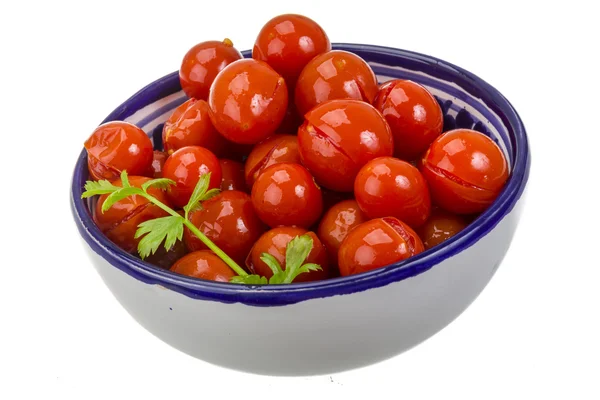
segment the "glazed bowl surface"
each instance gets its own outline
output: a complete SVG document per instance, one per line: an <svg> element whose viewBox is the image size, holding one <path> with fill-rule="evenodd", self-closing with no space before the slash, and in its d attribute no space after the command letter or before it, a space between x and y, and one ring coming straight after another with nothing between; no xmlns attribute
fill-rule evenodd
<svg viewBox="0 0 600 400"><path fill-rule="evenodd" d="M471 128L487 134L500 146L509 161L511 175L498 200L463 231L443 244L408 260L363 274L317 282L257 287L198 280L175 274L158 268L122 251L102 234L92 220L91 201L80 199L85 181L89 179L85 149L79 155L72 178L71 205L73 216L94 267L113 294L132 317L153 334L173 347L207 362L234 369L270 375L313 375L330 373L363 366L397 355L432 336L461 314L486 286L507 252L520 217L530 166L529 146L524 126L511 104L494 88L468 71L436 58L403 50L362 44L333 44L334 48L354 52L369 62L381 82L396 78L410 79L424 85L436 97L444 113L444 131L455 128ZM148 85L116 108L104 121L123 120L136 124L149 134L155 145L159 147L163 124L175 108L187 99L180 87L178 73L174 72Z"/></svg>

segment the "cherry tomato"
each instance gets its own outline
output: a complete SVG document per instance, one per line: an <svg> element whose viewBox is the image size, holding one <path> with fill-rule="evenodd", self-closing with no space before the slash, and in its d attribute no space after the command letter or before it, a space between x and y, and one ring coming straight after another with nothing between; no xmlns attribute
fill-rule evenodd
<svg viewBox="0 0 600 400"><path fill-rule="evenodd" d="M358 55L343 50L333 50L315 57L303 69L297 81L295 89L295 105L302 116L317 105L331 99L358 99L372 104L378 89L376 76L370 66Z"/></svg>
<svg viewBox="0 0 600 400"><path fill-rule="evenodd" d="M322 196L320 188L316 185L313 178L307 170L299 164L279 163L266 168L258 177L252 188L251 194L254 207L261 220L271 227L286 226L297 226L307 228L317 221L322 212Z"/></svg>
<svg viewBox="0 0 600 400"><path fill-rule="evenodd" d="M252 187L256 179L265 168L278 163L300 163L300 157L298 149L298 143L297 136L293 135L273 135L255 146L245 162L245 177L248 187Z"/></svg>
<svg viewBox="0 0 600 400"><path fill-rule="evenodd" d="M381 85L373 105L383 114L390 127L393 134L395 147L395 156L404 160L410 161L416 159L424 153L435 138L442 134L443 122L443 113L437 101L429 91L417 83L407 80L392 80Z"/></svg>
<svg viewBox="0 0 600 400"><path fill-rule="evenodd" d="M220 187L222 191L231 190L238 190L244 192L247 190L244 173L244 165L239 162L227 159L219 159L219 163L221 168L222 174L222 179Z"/></svg>
<svg viewBox="0 0 600 400"><path fill-rule="evenodd" d="M509 174L507 162L501 149L490 138L479 132L467 129L456 129L443 134L434 141L423 158L421 171L429 186L434 203L451 212L459 214L470 214L484 211L496 198L500 193L506 182Z"/></svg>
<svg viewBox="0 0 600 400"><path fill-rule="evenodd" d="M224 137L233 142L243 144L255 144L271 135L281 123L285 115L288 105L288 92L285 80L266 63L252 59L243 59L230 64L218 74L214 81L209 94L210 117L214 126Z"/></svg>
<svg viewBox="0 0 600 400"><path fill-rule="evenodd" d="M356 200L364 213L370 218L392 216L397 218L414 228L418 227L426 221L431 211L431 201L427 183L417 168L407 162L391 157L381 157L370 161L360 170L355 180L354 189Z"/></svg>
<svg viewBox="0 0 600 400"><path fill-rule="evenodd" d="M151 171L148 175L154 178L162 178L162 173L164 164L168 156L166 152L155 150L153 153L153 160L151 166Z"/></svg>
<svg viewBox="0 0 600 400"><path fill-rule="evenodd" d="M467 220L464 216L453 214L438 208L432 212L432 213L429 219L423 225L418 228L418 233L424 245L425 249L429 249L440 244L463 230L468 224Z"/></svg>
<svg viewBox="0 0 600 400"><path fill-rule="evenodd" d="M176 108L164 125L162 137L164 149L169 155L180 148L188 146L200 146L209 150L218 156L222 156L227 148L227 141L216 130L210 121L208 104L203 100L197 100L193 98L188 100Z"/></svg>
<svg viewBox="0 0 600 400"><path fill-rule="evenodd" d="M217 158L211 151L199 146L187 146L176 151L168 157L163 168L163 176L176 182L176 185L171 185L167 191L168 196L172 203L177 207L182 207L186 205L201 175L207 173L211 173L209 189L216 188L220 188L222 177L222 172Z"/></svg>
<svg viewBox="0 0 600 400"><path fill-rule="evenodd" d="M339 248L342 242L350 231L355 227L369 220L360 209L356 200L345 200L333 206L326 212L321 220L317 233L319 238L326 247L331 265L337 265L337 257Z"/></svg>
<svg viewBox="0 0 600 400"><path fill-rule="evenodd" d="M170 271L195 278L220 282L228 282L236 275L232 269L214 253L208 250L201 250L187 254L176 262L170 269Z"/></svg>
<svg viewBox="0 0 600 400"><path fill-rule="evenodd" d="M313 239L313 247L309 253L304 263L314 263L320 265L323 270L317 271L312 271L298 275L294 282L301 282L314 281L326 279L329 275L329 267L327 253L325 248L319 239L314 233L298 227L278 227L270 230L263 234L254 245L246 261L246 266L251 273L257 274L270 278L273 274L272 270L261 260L262 253L268 253L277 259L282 269L286 270L285 256L288 243L297 236L307 234Z"/></svg>
<svg viewBox="0 0 600 400"><path fill-rule="evenodd" d="M240 191L230 190L222 193L202 203L202 209L193 212L190 217L190 221L222 250L238 263L242 264L256 241L267 228L255 213L250 196ZM189 250L193 251L208 248L186 227L184 231L184 242Z"/></svg>
<svg viewBox="0 0 600 400"><path fill-rule="evenodd" d="M132 253L137 251L137 246L140 239L135 239L134 237L140 223L157 218L167 216L167 213L141 196L135 195L128 197L117 202L110 208L103 213L102 206L109 194L105 194L100 196L96 205L93 218L96 224L103 233L114 243L127 252ZM163 190L155 188L150 188L147 192L168 206L169 202ZM142 184L150 180L150 178L137 176L127 176L131 186L140 188ZM120 179L112 181L113 185L121 187L122 183Z"/></svg>
<svg viewBox="0 0 600 400"><path fill-rule="evenodd" d="M178 260L187 254L187 250L185 245L183 241L178 240L169 250L165 249L164 245L161 244L155 253L150 255L143 260L158 267L164 269L168 269Z"/></svg>
<svg viewBox="0 0 600 400"><path fill-rule="evenodd" d="M346 276L360 273L383 267L406 259L424 251L423 243L417 234L406 224L394 217L387 217L370 220L357 226L349 232L339 248L338 257L339 270L342 276Z"/></svg>
<svg viewBox="0 0 600 400"><path fill-rule="evenodd" d="M132 124L122 121L112 121L99 126L86 141L85 145L88 155L88 169L93 180L111 180L119 178L121 171L126 170L129 175L137 175L142 176L150 172L153 158L153 146L151 141L144 131Z"/></svg>
<svg viewBox="0 0 600 400"><path fill-rule="evenodd" d="M393 140L389 126L381 114L372 106L362 101L345 99L346 100L332 100L317 106L305 115L305 121L298 131L299 148L302 162L309 170L319 184L329 189L348 192L353 190L354 180L361 167L369 161L379 156L391 156L393 152Z"/></svg>
<svg viewBox="0 0 600 400"><path fill-rule="evenodd" d="M233 47L233 43L228 38L221 42L217 41L208 41L197 44L188 51L184 57L179 72L180 81L183 91L190 97L205 100L208 98L210 86L219 72L231 63L242 58L242 54Z"/></svg>
<svg viewBox="0 0 600 400"><path fill-rule="evenodd" d="M311 59L320 54L331 50L331 44L324 30L314 21L302 15L287 14L277 16L266 23L261 30L253 47L252 58L266 62L285 79L287 84L292 88L302 70Z"/></svg>

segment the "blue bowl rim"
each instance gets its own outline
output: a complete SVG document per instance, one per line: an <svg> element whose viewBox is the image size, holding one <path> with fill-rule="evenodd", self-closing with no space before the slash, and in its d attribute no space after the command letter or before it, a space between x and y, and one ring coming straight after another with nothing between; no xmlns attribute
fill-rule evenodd
<svg viewBox="0 0 600 400"><path fill-rule="evenodd" d="M371 57L398 57L424 63L435 68L441 68L463 80L461 83L486 94L491 104L484 100L487 107L493 106L514 134L513 145L515 155L511 175L503 191L493 204L464 230L440 246L435 247L407 260L365 273L322 281L281 285L252 286L206 281L188 277L163 270L122 251L100 232L81 198L83 175L87 167L85 148L81 152L73 173L71 193L71 208L77 226L82 237L93 250L115 267L139 280L149 284L156 284L196 299L209 300L227 303L239 303L255 306L281 306L311 299L354 293L383 286L421 274L448 258L468 248L488 233L510 212L525 189L530 170L530 151L525 127L515 109L501 93L482 79L462 68L428 55L400 49L366 44L334 43L332 48L359 53L367 52ZM117 119L130 109L134 110L161 98L161 88L164 83L175 78L176 71L151 83L133 95L107 117L102 123ZM244 51L244 56L248 57L249 51ZM148 103L148 98L154 99Z"/></svg>

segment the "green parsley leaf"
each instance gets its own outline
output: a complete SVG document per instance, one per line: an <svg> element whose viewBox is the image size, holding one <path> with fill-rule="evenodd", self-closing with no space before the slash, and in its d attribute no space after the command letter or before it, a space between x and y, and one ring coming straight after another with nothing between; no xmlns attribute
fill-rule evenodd
<svg viewBox="0 0 600 400"><path fill-rule="evenodd" d="M283 271L278 261L275 257L268 253L263 253L260 258L272 271L274 275L279 273Z"/></svg>
<svg viewBox="0 0 600 400"><path fill-rule="evenodd" d="M288 274L284 271L274 274L269 280L269 284L284 284L287 277Z"/></svg>
<svg viewBox="0 0 600 400"><path fill-rule="evenodd" d="M127 170L123 170L120 175L121 180L122 182L122 186L123 188L127 188L131 187L131 186L128 179L128 175L126 171Z"/></svg>
<svg viewBox="0 0 600 400"><path fill-rule="evenodd" d="M135 235L135 239L145 235L140 241L138 247L138 252L142 259L156 252L163 240L167 250L171 248L177 240L181 240L183 235L183 218L179 216L167 216L143 222L139 225Z"/></svg>
<svg viewBox="0 0 600 400"><path fill-rule="evenodd" d="M159 179L155 179L145 182L141 187L144 192L147 192L148 188L155 187L159 189L166 189L171 185L175 185L176 183L172 180L165 178L157 178Z"/></svg>
<svg viewBox="0 0 600 400"><path fill-rule="evenodd" d="M252 285L256 285L267 284L268 282L265 276L253 275L239 276L239 275L231 278L229 282L234 283Z"/></svg>
<svg viewBox="0 0 600 400"><path fill-rule="evenodd" d="M302 235L296 237L289 242L286 249L286 271L287 276L283 283L291 283L296 276L300 273L299 270L313 247L313 241L311 237L307 235Z"/></svg>
<svg viewBox="0 0 600 400"><path fill-rule="evenodd" d="M221 190L219 189L213 188L208 191L201 197L201 201L204 201L216 196L216 195L220 194Z"/></svg>
<svg viewBox="0 0 600 400"><path fill-rule="evenodd" d="M120 189L110 194L106 199L102 205L102 212L104 213L109 209L117 202L131 196L142 193L144 192L141 189L134 187L129 186L129 187L120 188Z"/></svg>
<svg viewBox="0 0 600 400"><path fill-rule="evenodd" d="M87 181L84 187L85 191L83 192L81 197L84 198L92 197L92 196L112 193L122 188L115 186L107 180L100 180L98 181Z"/></svg>
<svg viewBox="0 0 600 400"><path fill-rule="evenodd" d="M201 175L196 185L188 203L184 208L185 214L185 218L188 219L188 214L196 210L203 197L206 193L210 182L211 173L207 173L202 175Z"/></svg>

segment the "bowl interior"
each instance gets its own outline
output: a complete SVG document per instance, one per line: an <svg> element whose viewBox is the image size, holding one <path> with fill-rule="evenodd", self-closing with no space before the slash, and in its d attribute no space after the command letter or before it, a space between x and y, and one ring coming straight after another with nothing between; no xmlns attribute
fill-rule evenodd
<svg viewBox="0 0 600 400"><path fill-rule="evenodd" d="M80 155L73 175L72 208L79 230L92 249L116 267L147 283L157 283L190 296L221 301L237 301L257 305L272 305L287 304L311 298L354 292L378 286L419 274L470 245L488 232L511 210L524 188L529 169L528 145L524 127L517 114L508 101L493 87L467 71L432 57L401 50L374 46L350 44L334 44L333 48L351 51L363 57L372 67L380 83L395 78L409 79L424 85L436 98L444 112L444 131L456 128L471 128L486 134L496 142L506 155L512 173L506 186L496 202L466 229L437 248L429 250L414 258L363 274L326 281L283 286L278 285L259 288L202 281L177 275L157 268L121 251L100 233L91 219L92 200L86 201L80 199L83 186L88 177L85 149ZM180 87L177 71L154 82L137 93L110 114L103 122L114 120L125 120L138 126L148 133L157 149L161 148L162 126L174 109L188 99ZM249 57L251 52L245 51L244 56Z"/></svg>

